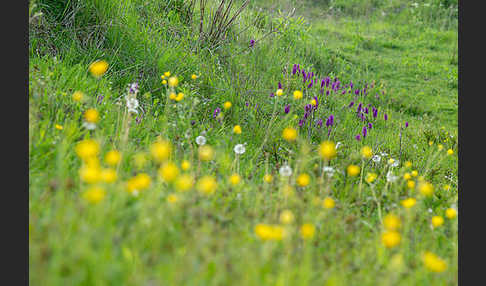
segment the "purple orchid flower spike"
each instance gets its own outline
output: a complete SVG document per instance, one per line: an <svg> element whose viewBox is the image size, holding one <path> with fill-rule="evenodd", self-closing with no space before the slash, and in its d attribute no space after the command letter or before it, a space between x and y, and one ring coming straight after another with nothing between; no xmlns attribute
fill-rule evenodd
<svg viewBox="0 0 486 286"><path fill-rule="evenodd" d="M213 118L216 118L220 112L221 110L219 107L215 109L213 113Z"/></svg>
<svg viewBox="0 0 486 286"><path fill-rule="evenodd" d="M282 85L281 82L278 82L278 89L282 89Z"/></svg>
<svg viewBox="0 0 486 286"><path fill-rule="evenodd" d="M313 85L313 80L312 78L310 84L306 87L311 88Z"/></svg>
<svg viewBox="0 0 486 286"><path fill-rule="evenodd" d="M409 124L407 121L405 124L406 129L407 127L408 129Z"/></svg>
<svg viewBox="0 0 486 286"><path fill-rule="evenodd" d="M273 93L274 92L270 93L270 97L274 97L276 95Z"/></svg>
<svg viewBox="0 0 486 286"><path fill-rule="evenodd" d="M319 105L319 102L317 96L314 96L314 101L315 99L316 105L315 104L314 109L317 109Z"/></svg>
<svg viewBox="0 0 486 286"><path fill-rule="evenodd" d="M196 121L195 120L191 120L191 122L190 122L193 127L196 123Z"/></svg>
<svg viewBox="0 0 486 286"><path fill-rule="evenodd" d="M384 116L384 120L387 121L388 120L388 116L385 112Z"/></svg>
<svg viewBox="0 0 486 286"><path fill-rule="evenodd" d="M326 82L325 79L322 79L321 81L321 85L320 86L321 90L322 90Z"/></svg>
<svg viewBox="0 0 486 286"><path fill-rule="evenodd" d="M378 109L377 110L374 106L372 109L373 113L373 117L376 118L377 117Z"/></svg>
<svg viewBox="0 0 486 286"><path fill-rule="evenodd" d="M288 114L290 110L290 105L286 105L284 109L285 114Z"/></svg>
<svg viewBox="0 0 486 286"><path fill-rule="evenodd" d="M323 120L321 119L319 119L316 124L317 127L320 128L321 128L323 124Z"/></svg>
<svg viewBox="0 0 486 286"><path fill-rule="evenodd" d="M372 129L372 123L370 123L372 122L368 123L368 129Z"/></svg>
<svg viewBox="0 0 486 286"><path fill-rule="evenodd" d="M297 65L295 64L294 63L292 71L292 75L295 75L297 71Z"/></svg>
<svg viewBox="0 0 486 286"><path fill-rule="evenodd" d="M359 95L360 91L359 89L355 90L354 93L355 95Z"/></svg>
<svg viewBox="0 0 486 286"><path fill-rule="evenodd" d="M358 107L357 108L357 112L359 113L362 109L362 103L359 103Z"/></svg>
<svg viewBox="0 0 486 286"><path fill-rule="evenodd" d="M307 106L306 104L304 108L306 112L309 112L312 108L312 104L307 104Z"/></svg>
<svg viewBox="0 0 486 286"><path fill-rule="evenodd" d="M354 101L350 102L350 104L348 106L348 108L350 108L354 105Z"/></svg>
<svg viewBox="0 0 486 286"><path fill-rule="evenodd" d="M365 125L362 130L363 137L364 139L367 135L367 129Z"/></svg>
<svg viewBox="0 0 486 286"><path fill-rule="evenodd" d="M255 40L253 39L250 40L250 45L248 46L253 47L255 43Z"/></svg>
<svg viewBox="0 0 486 286"><path fill-rule="evenodd" d="M303 119L299 120L299 124L298 122L299 127L302 127L305 121Z"/></svg>
<svg viewBox="0 0 486 286"><path fill-rule="evenodd" d="M329 96L330 95L330 91L328 89L326 92L326 96Z"/></svg>
<svg viewBox="0 0 486 286"><path fill-rule="evenodd" d="M355 138L358 142L359 141L361 140L361 136L359 134L355 136Z"/></svg>

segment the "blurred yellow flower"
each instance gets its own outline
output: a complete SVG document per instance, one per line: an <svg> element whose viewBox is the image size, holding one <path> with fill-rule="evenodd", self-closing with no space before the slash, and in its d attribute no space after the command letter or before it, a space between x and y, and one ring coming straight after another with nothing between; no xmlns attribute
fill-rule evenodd
<svg viewBox="0 0 486 286"><path fill-rule="evenodd" d="M274 93L278 96L282 96L283 94L283 90L281 89L277 89L276 93Z"/></svg>
<svg viewBox="0 0 486 286"><path fill-rule="evenodd" d="M405 181L406 180L410 180L412 177L410 173L406 172L403 177Z"/></svg>
<svg viewBox="0 0 486 286"><path fill-rule="evenodd" d="M99 114L97 110L95 109L89 109L85 111L84 116L85 120L90 123L97 123L99 120Z"/></svg>
<svg viewBox="0 0 486 286"><path fill-rule="evenodd" d="M191 165L191 163L187 160L183 160L181 164L181 169L184 171L186 171L190 169Z"/></svg>
<svg viewBox="0 0 486 286"><path fill-rule="evenodd" d="M372 149L368 146L363 146L361 150L361 154L363 158L370 159L373 155Z"/></svg>
<svg viewBox="0 0 486 286"><path fill-rule="evenodd" d="M79 102L83 100L84 96L84 94L80 91L75 91L72 96L72 99L77 102Z"/></svg>
<svg viewBox="0 0 486 286"><path fill-rule="evenodd" d="M437 227L441 226L444 222L444 221L443 217L439 216L433 216L431 220L431 222L434 228Z"/></svg>
<svg viewBox="0 0 486 286"><path fill-rule="evenodd" d="M433 253L426 251L422 256L422 260L425 266L429 271L436 272L442 272L446 270L447 266L446 262L442 259Z"/></svg>
<svg viewBox="0 0 486 286"><path fill-rule="evenodd" d="M284 210L280 215L279 219L282 224L289 224L293 222L295 218L293 214L290 210Z"/></svg>
<svg viewBox="0 0 486 286"><path fill-rule="evenodd" d="M233 132L236 134L240 134L242 133L242 129L240 125L235 125L233 129Z"/></svg>
<svg viewBox="0 0 486 286"><path fill-rule="evenodd" d="M335 207L335 201L330 197L326 197L322 202L323 207L327 209L330 209Z"/></svg>
<svg viewBox="0 0 486 286"><path fill-rule="evenodd" d="M160 176L161 176L164 181L169 183L174 181L179 174L179 170L176 164L172 163L173 162L169 162L160 167L159 171L158 171Z"/></svg>
<svg viewBox="0 0 486 286"><path fill-rule="evenodd" d="M162 80L162 84L165 85L167 84L167 80L163 79L165 80Z"/></svg>
<svg viewBox="0 0 486 286"><path fill-rule="evenodd" d="M200 147L199 147L198 151L199 159L203 161L209 161L213 159L214 155L214 151L212 147L208 145L204 145Z"/></svg>
<svg viewBox="0 0 486 286"><path fill-rule="evenodd" d="M288 127L284 129L282 133L282 137L286 140L290 142L293 141L295 141L297 137L297 130L293 129L295 128Z"/></svg>
<svg viewBox="0 0 486 286"><path fill-rule="evenodd" d="M179 81L177 77L175 76L173 76L169 78L168 81L168 85L171 87L176 87L178 85Z"/></svg>
<svg viewBox="0 0 486 286"><path fill-rule="evenodd" d="M321 143L319 147L319 154L323 159L327 160L331 160L336 157L336 146L334 142L330 141L325 141Z"/></svg>
<svg viewBox="0 0 486 286"><path fill-rule="evenodd" d="M418 176L418 172L415 170L414 169L411 173L411 174L413 177L417 177Z"/></svg>
<svg viewBox="0 0 486 286"><path fill-rule="evenodd" d="M447 152L448 155L453 155L454 153L455 152L451 149L448 149Z"/></svg>
<svg viewBox="0 0 486 286"><path fill-rule="evenodd" d="M285 231L282 226L271 225L261 224L257 224L254 229L255 233L260 239L265 240L282 240L286 235Z"/></svg>
<svg viewBox="0 0 486 286"><path fill-rule="evenodd" d="M308 174L304 173L302 174L301 174L297 177L296 181L299 186L303 187L307 186L310 182L310 176Z"/></svg>
<svg viewBox="0 0 486 286"><path fill-rule="evenodd" d="M167 197L167 201L172 204L178 202L179 198L176 194L169 194Z"/></svg>
<svg viewBox="0 0 486 286"><path fill-rule="evenodd" d="M315 233L315 226L309 223L305 223L307 224L303 224L300 229L300 234L303 239L309 239L313 237Z"/></svg>
<svg viewBox="0 0 486 286"><path fill-rule="evenodd" d="M195 74L192 74L191 77L194 81L195 80L199 77Z"/></svg>
<svg viewBox="0 0 486 286"><path fill-rule="evenodd" d="M412 162L410 161L406 161L405 163L405 167L409 168L412 167Z"/></svg>
<svg viewBox="0 0 486 286"><path fill-rule="evenodd" d="M230 183L233 185L238 185L241 181L241 177L237 174L232 174L229 178Z"/></svg>
<svg viewBox="0 0 486 286"><path fill-rule="evenodd" d="M414 206L416 203L416 199L414 198L408 198L406 199L401 201L402 206L406 208L410 208Z"/></svg>
<svg viewBox="0 0 486 286"><path fill-rule="evenodd" d="M383 224L386 230L390 231L394 231L399 229L401 226L401 221L399 217L394 214L392 214L390 213L385 216L383 220Z"/></svg>
<svg viewBox="0 0 486 286"><path fill-rule="evenodd" d="M296 90L293 92L293 98L296 99L300 99L304 96L303 95L302 91Z"/></svg>
<svg viewBox="0 0 486 286"><path fill-rule="evenodd" d="M117 174L115 170L110 168L106 169L102 169L100 175L102 181L107 183L111 183L115 182L117 178Z"/></svg>
<svg viewBox="0 0 486 286"><path fill-rule="evenodd" d="M410 190L411 189L415 188L416 183L414 182L416 181L410 180L408 181L407 182L407 186Z"/></svg>
<svg viewBox="0 0 486 286"><path fill-rule="evenodd" d="M164 73L164 77L168 77L172 74L170 73L172 72L168 71Z"/></svg>
<svg viewBox="0 0 486 286"><path fill-rule="evenodd" d="M267 183L271 183L273 180L273 176L270 174L265 174L263 178L263 180Z"/></svg>
<svg viewBox="0 0 486 286"><path fill-rule="evenodd" d="M194 183L194 179L191 175L185 174L181 174L183 175L178 176L176 180L175 181L175 187L177 191L179 191L183 192L188 190L191 189Z"/></svg>
<svg viewBox="0 0 486 286"><path fill-rule="evenodd" d="M382 242L384 246L388 248L392 248L397 246L400 244L401 240L401 234L396 231L392 231L386 230L382 235Z"/></svg>
<svg viewBox="0 0 486 286"><path fill-rule="evenodd" d="M105 190L102 188L97 186L93 186L87 190L82 194L83 199L87 200L89 203L96 204L103 200L105 197Z"/></svg>
<svg viewBox="0 0 486 286"><path fill-rule="evenodd" d="M109 150L111 151L107 152L104 158L105 161L108 165L112 166L116 166L121 160L121 154L119 151L115 150Z"/></svg>
<svg viewBox="0 0 486 286"><path fill-rule="evenodd" d="M89 184L93 184L99 182L101 179L101 169L97 166L91 166L85 165L80 168L79 173L81 180Z"/></svg>
<svg viewBox="0 0 486 286"><path fill-rule="evenodd" d="M454 219L457 215L457 211L453 208L448 208L445 213L446 217L449 219Z"/></svg>
<svg viewBox="0 0 486 286"><path fill-rule="evenodd" d="M181 92L180 93L179 92L175 98L176 101L178 102L182 100L184 98L185 94Z"/></svg>
<svg viewBox="0 0 486 286"><path fill-rule="evenodd" d="M171 100L175 100L177 97L176 93L172 92L169 94L169 99Z"/></svg>
<svg viewBox="0 0 486 286"><path fill-rule="evenodd" d="M172 150L172 147L170 142L163 140L162 140L154 142L150 147L150 150L151 154L156 161L161 162L167 160Z"/></svg>
<svg viewBox="0 0 486 286"><path fill-rule="evenodd" d="M428 182L424 181L424 182L419 183L418 189L421 194L425 196L432 196L433 192L434 192L434 188L432 184Z"/></svg>
<svg viewBox="0 0 486 286"><path fill-rule="evenodd" d="M353 177L358 175L360 172L360 167L356 165L349 165L347 168L347 172L348 176L349 176Z"/></svg>
<svg viewBox="0 0 486 286"><path fill-rule="evenodd" d="M232 104L231 102L227 101L223 104L224 109L226 109L226 110L230 108L231 108Z"/></svg>
<svg viewBox="0 0 486 286"><path fill-rule="evenodd" d="M56 124L55 127L57 130L63 130L63 126L61 125Z"/></svg>
<svg viewBox="0 0 486 286"><path fill-rule="evenodd" d="M206 195L210 195L214 193L217 187L217 183L214 177L207 175L205 176L204 176L197 182L197 186L196 187L199 192Z"/></svg>
<svg viewBox="0 0 486 286"><path fill-rule="evenodd" d="M81 141L76 145L75 150L76 154L82 159L85 160L90 157L97 156L99 152L100 148L98 142L92 139L86 139L82 141Z"/></svg>
<svg viewBox="0 0 486 286"><path fill-rule="evenodd" d="M377 176L377 174L375 173L367 173L366 179L365 177L366 182L371 183L376 180Z"/></svg>
<svg viewBox="0 0 486 286"><path fill-rule="evenodd" d="M89 71L94 77L98 78L105 74L108 68L108 63L104 60L100 60L92 63L89 67Z"/></svg>

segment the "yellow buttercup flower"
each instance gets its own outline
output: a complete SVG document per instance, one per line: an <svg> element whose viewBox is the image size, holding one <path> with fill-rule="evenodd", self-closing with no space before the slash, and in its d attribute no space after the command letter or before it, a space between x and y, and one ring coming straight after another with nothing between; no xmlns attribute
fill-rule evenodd
<svg viewBox="0 0 486 286"><path fill-rule="evenodd" d="M195 74L192 74L191 77L194 81L195 80L199 77Z"/></svg>
<svg viewBox="0 0 486 286"><path fill-rule="evenodd" d="M194 179L191 175L185 174L181 174L183 175L178 176L176 180L175 181L175 187L177 191L181 191L182 192L187 191L191 189L194 183Z"/></svg>
<svg viewBox="0 0 486 286"><path fill-rule="evenodd" d="M429 146L432 146L434 142L432 141L430 141L428 142Z"/></svg>
<svg viewBox="0 0 486 286"><path fill-rule="evenodd" d="M304 96L303 95L302 91L296 90L293 92L293 98L296 99L300 99Z"/></svg>
<svg viewBox="0 0 486 286"><path fill-rule="evenodd" d="M439 216L433 216L431 220L431 222L434 228L441 226L444 222L444 221L443 217Z"/></svg>
<svg viewBox="0 0 486 286"><path fill-rule="evenodd" d="M410 189L416 188L415 187L416 184L415 181L410 180L408 181L407 182L407 187Z"/></svg>
<svg viewBox="0 0 486 286"><path fill-rule="evenodd" d="M238 185L241 181L241 177L237 174L232 174L229 179L230 183L233 185Z"/></svg>
<svg viewBox="0 0 486 286"><path fill-rule="evenodd" d="M335 207L335 201L330 197L326 197L322 202L323 207L327 209L330 209Z"/></svg>
<svg viewBox="0 0 486 286"><path fill-rule="evenodd" d="M457 211L453 208L448 208L445 213L446 217L449 219L454 219L457 215Z"/></svg>
<svg viewBox="0 0 486 286"><path fill-rule="evenodd" d="M373 155L372 149L368 146L363 146L361 150L361 154L363 158L370 159Z"/></svg>
<svg viewBox="0 0 486 286"><path fill-rule="evenodd" d="M325 141L321 143L319 147L319 154L322 158L326 160L330 160L336 157L336 146L334 142L330 141Z"/></svg>
<svg viewBox="0 0 486 286"><path fill-rule="evenodd" d="M81 141L76 145L75 149L76 153L81 159L85 160L90 157L97 156L99 152L100 148L99 143L92 139L87 139L82 141Z"/></svg>
<svg viewBox="0 0 486 286"><path fill-rule="evenodd" d="M97 186L93 186L87 190L82 194L83 199L84 199L90 203L95 204L97 204L105 198L105 190L102 188Z"/></svg>
<svg viewBox="0 0 486 286"><path fill-rule="evenodd" d="M273 176L270 174L265 174L263 178L263 180L267 183L271 183L273 180Z"/></svg>
<svg viewBox="0 0 486 286"><path fill-rule="evenodd" d="M151 184L151 179L149 175L145 173L139 173L139 174L131 178L127 181L127 191L135 195L140 191L147 189Z"/></svg>
<svg viewBox="0 0 486 286"><path fill-rule="evenodd" d="M451 186L447 184L443 186L443 190L445 191L449 191L451 188Z"/></svg>
<svg viewBox="0 0 486 286"><path fill-rule="evenodd" d="M411 172L411 174L413 177L417 177L418 175L418 171L414 170Z"/></svg>
<svg viewBox="0 0 486 286"><path fill-rule="evenodd" d="M199 179L199 180L196 187L199 192L206 195L210 195L214 193L217 187L217 183L214 177L207 175Z"/></svg>
<svg viewBox="0 0 486 286"><path fill-rule="evenodd" d="M99 120L99 114L97 110L95 109L89 109L85 111L84 116L85 120L90 123L97 123Z"/></svg>
<svg viewBox="0 0 486 286"><path fill-rule="evenodd" d="M401 234L396 231L392 231L386 230L382 235L382 242L384 246L388 248L392 248L397 246L400 244L401 240Z"/></svg>
<svg viewBox="0 0 486 286"><path fill-rule="evenodd" d="M454 153L455 152L451 149L448 149L447 152L448 155L453 155Z"/></svg>
<svg viewBox="0 0 486 286"><path fill-rule="evenodd" d="M61 125L56 124L55 127L57 130L63 130L63 126Z"/></svg>
<svg viewBox="0 0 486 286"><path fill-rule="evenodd" d="M89 67L89 70L92 75L97 78L98 78L105 74L108 68L108 64L107 62L103 60L93 62Z"/></svg>
<svg viewBox="0 0 486 286"><path fill-rule="evenodd" d="M117 174L115 170L110 168L108 169L102 169L100 175L102 181L106 183L111 183L115 182L117 178Z"/></svg>
<svg viewBox="0 0 486 286"><path fill-rule="evenodd" d="M240 134L242 133L242 129L240 125L235 125L233 129L233 132L236 134Z"/></svg>
<svg viewBox="0 0 486 286"><path fill-rule="evenodd" d="M121 160L121 154L119 151L115 150L109 150L111 151L107 152L104 158L105 161L108 165L112 166L114 166L118 165Z"/></svg>
<svg viewBox="0 0 486 286"><path fill-rule="evenodd" d="M72 99L77 102L79 102L83 100L84 96L84 94L80 91L75 91L72 96Z"/></svg>
<svg viewBox="0 0 486 286"><path fill-rule="evenodd" d="M175 98L176 101L178 102L182 100L184 98L185 94L181 92L180 93L179 92Z"/></svg>
<svg viewBox="0 0 486 286"><path fill-rule="evenodd" d="M232 107L232 103L228 101L226 101L223 105L224 109L226 109L226 110Z"/></svg>
<svg viewBox="0 0 486 286"><path fill-rule="evenodd" d="M398 230L401 226L401 221L399 217L393 214L389 214L385 216L383 220L383 224L386 230L391 231L393 231Z"/></svg>
<svg viewBox="0 0 486 286"><path fill-rule="evenodd" d="M366 182L371 183L376 180L377 176L377 174L375 173L367 173L366 179L365 177Z"/></svg>
<svg viewBox="0 0 486 286"><path fill-rule="evenodd" d="M421 194L425 196L432 196L433 192L434 192L434 188L432 184L424 181L419 184L418 189Z"/></svg>
<svg viewBox="0 0 486 286"><path fill-rule="evenodd" d="M412 177L410 173L406 172L403 177L405 181L406 180L410 180Z"/></svg>
<svg viewBox="0 0 486 286"><path fill-rule="evenodd" d="M190 170L191 164L188 160L183 160L181 164L181 168L183 171L187 171L189 168Z"/></svg>
<svg viewBox="0 0 486 286"><path fill-rule="evenodd" d="M175 100L177 97L176 93L172 92L169 94L169 99L171 100Z"/></svg>
<svg viewBox="0 0 486 286"><path fill-rule="evenodd" d="M162 84L165 85L167 84L167 80L163 79L165 80L162 80Z"/></svg>
<svg viewBox="0 0 486 286"><path fill-rule="evenodd" d="M170 142L163 140L155 142L150 146L150 151L152 156L156 161L161 162L162 162L168 159L170 154L172 150L172 147Z"/></svg>
<svg viewBox="0 0 486 286"><path fill-rule="evenodd" d="M347 172L348 176L349 176L353 177L358 175L360 172L360 167L356 165L349 165L347 168Z"/></svg>
<svg viewBox="0 0 486 286"><path fill-rule="evenodd" d="M198 151L199 159L203 161L208 161L212 160L214 156L214 152L213 148L208 145L204 145L200 147L199 147Z"/></svg>
<svg viewBox="0 0 486 286"><path fill-rule="evenodd" d="M310 182L310 176L308 174L304 173L302 174L301 174L297 177L296 181L299 186L303 187L307 186Z"/></svg>
<svg viewBox="0 0 486 286"><path fill-rule="evenodd" d="M282 133L282 137L286 140L290 142L293 141L295 141L297 137L297 130L293 129L295 128L287 127L289 128L285 128Z"/></svg>
<svg viewBox="0 0 486 286"><path fill-rule="evenodd" d="M164 80L166 78L165 75L161 75L161 79Z"/></svg>
<svg viewBox="0 0 486 286"><path fill-rule="evenodd" d="M300 234L303 239L309 239L313 237L315 233L315 227L313 224L307 223L305 224L303 224L300 229Z"/></svg>
<svg viewBox="0 0 486 286"><path fill-rule="evenodd" d="M170 77L171 73L172 72L168 71L164 73L165 78L166 77Z"/></svg>
<svg viewBox="0 0 486 286"><path fill-rule="evenodd" d="M433 253L431 252L425 252L422 256L422 260L426 268L430 271L439 273L445 271L447 267L447 265L445 261Z"/></svg>
<svg viewBox="0 0 486 286"><path fill-rule="evenodd" d="M414 206L416 203L416 199L414 198L408 198L406 199L401 201L402 206L406 208L410 208Z"/></svg>
<svg viewBox="0 0 486 286"><path fill-rule="evenodd" d="M168 85L171 87L176 87L178 85L179 81L177 77L175 76L171 76L173 77L170 77L168 81Z"/></svg>
<svg viewBox="0 0 486 286"><path fill-rule="evenodd" d="M164 181L169 183L174 181L179 174L179 170L176 164L175 164L171 162L165 164L158 170L159 174L162 178Z"/></svg>
<svg viewBox="0 0 486 286"><path fill-rule="evenodd" d="M283 90L282 89L278 89L275 94L278 96L282 96L283 94Z"/></svg>
<svg viewBox="0 0 486 286"><path fill-rule="evenodd" d="M173 204L179 201L179 197L175 194L171 194L167 196L167 202L171 203L172 204Z"/></svg>
<svg viewBox="0 0 486 286"><path fill-rule="evenodd" d="M443 148L443 145L441 144L438 145L438 149L440 152Z"/></svg>
<svg viewBox="0 0 486 286"><path fill-rule="evenodd" d="M82 181L87 183L89 184L93 184L99 182L101 179L101 169L97 166L90 166L86 165L82 167L81 167L79 171L79 174Z"/></svg>
<svg viewBox="0 0 486 286"><path fill-rule="evenodd" d="M412 162L408 161L406 161L404 165L406 166L404 167L410 168L412 166Z"/></svg>
<svg viewBox="0 0 486 286"><path fill-rule="evenodd" d="M275 225L257 224L254 229L255 233L260 239L265 240L282 240L286 235L286 233L283 227Z"/></svg>
<svg viewBox="0 0 486 286"><path fill-rule="evenodd" d="M317 105L317 101L315 99L311 99L310 102L311 105L316 106Z"/></svg>
<svg viewBox="0 0 486 286"><path fill-rule="evenodd" d="M295 218L293 214L290 210L284 210L280 215L279 219L282 224L289 224L293 222Z"/></svg>

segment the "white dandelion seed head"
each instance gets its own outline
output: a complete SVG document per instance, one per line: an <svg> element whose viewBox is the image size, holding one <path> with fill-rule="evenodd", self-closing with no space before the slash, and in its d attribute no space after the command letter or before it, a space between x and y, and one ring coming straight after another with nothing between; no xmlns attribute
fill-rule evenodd
<svg viewBox="0 0 486 286"><path fill-rule="evenodd" d="M206 139L205 137L200 135L201 136L196 137L196 143L201 146L205 145L206 143Z"/></svg>
<svg viewBox="0 0 486 286"><path fill-rule="evenodd" d="M88 122L84 122L83 125L83 127L89 130L93 130L97 128L95 127L97 127L95 123Z"/></svg>
<svg viewBox="0 0 486 286"><path fill-rule="evenodd" d="M245 153L246 149L245 145L243 144L237 144L236 146L235 144L234 151L235 153L240 155L244 153Z"/></svg>
<svg viewBox="0 0 486 286"><path fill-rule="evenodd" d="M135 98L128 98L127 96L126 103L127 107L129 110L132 109L137 109L139 107L139 103L137 99Z"/></svg>
<svg viewBox="0 0 486 286"><path fill-rule="evenodd" d="M335 169L333 167L329 166L324 166L323 168L323 172L327 174L330 178L331 177L334 175L335 171Z"/></svg>
<svg viewBox="0 0 486 286"><path fill-rule="evenodd" d="M392 183L396 181L397 181L398 177L399 176L393 175L394 174L390 171L388 171L386 175L387 182L392 182Z"/></svg>
<svg viewBox="0 0 486 286"><path fill-rule="evenodd" d="M281 176L285 176L288 177L292 175L292 171L291 167L286 164L282 166L279 170L279 172Z"/></svg>
<svg viewBox="0 0 486 286"><path fill-rule="evenodd" d="M434 212L433 211L430 207L427 211L430 213Z"/></svg>

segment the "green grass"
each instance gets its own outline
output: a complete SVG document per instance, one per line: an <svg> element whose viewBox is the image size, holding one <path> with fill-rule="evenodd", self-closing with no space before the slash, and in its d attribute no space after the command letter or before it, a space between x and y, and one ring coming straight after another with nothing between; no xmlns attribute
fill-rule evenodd
<svg viewBox="0 0 486 286"><path fill-rule="evenodd" d="M252 1L229 30L226 39L216 48L198 40L199 22L198 4L192 19L187 15L187 1L72 1L38 0L32 10L29 33L29 280L36 285L415 285L457 285L457 219L447 220L444 210L457 205L457 1L423 1L414 9L408 1ZM123 153L114 184L97 183L107 191L104 200L94 205L82 198L90 185L80 179L79 171L84 162L74 153L76 144L91 137L100 142L100 161L111 148ZM215 193L207 197L194 189L181 193L158 176L158 163L150 159L149 148L159 135L173 144L171 160L179 166L183 159L193 164L186 174L214 176L218 185ZM292 97L293 90L302 88L302 76L290 76L293 63L312 71L320 77L337 76L344 85L352 80L357 89L369 84L368 95L358 97L351 110L347 106L355 97L350 94L320 95L317 82L298 103ZM298 123L306 105L315 94L320 100L313 119L336 116L330 140L341 143L336 156L329 164L337 170L333 178L322 174L326 163L318 156L318 144L328 139L326 127L299 130ZM261 241L254 231L257 224L279 224L279 214L288 208L296 220L286 227L287 235L282 241ZM382 245L383 217L392 212L402 219L401 244L389 250ZM376 106L380 113L366 139L355 141L364 124L354 113L359 102ZM414 170L435 186L432 198L407 188L403 175ZM125 96L128 84L139 82L139 123L126 117ZM167 71L179 77L177 91L186 94L182 102L168 101L168 89L161 84L160 75ZM126 191L126 181L142 172L151 176L151 186L135 196ZM423 251L431 251L446 261L447 269L441 273L428 272L421 259ZM211 162L199 161L195 138L203 133L216 155ZM99 80L89 75L88 65L98 58L109 62L108 72ZM362 162L359 149L366 144L376 153L387 152L381 163ZM93 107L101 114L96 130L83 129L83 113ZM300 225L310 222L317 229L312 239L306 241L299 236ZM284 127L298 128L298 140L292 143L281 139ZM346 167L352 163L365 168L356 178L345 175ZM298 174L309 173L312 182L304 188L295 184ZM408 211L399 202L408 197L417 197L417 205ZM293 169L291 178L279 176L279 169L286 161ZM320 202L326 197L334 198L337 207L325 210ZM430 226L433 215L443 216L446 222L436 229ZM232 148L239 143L246 143L246 152L237 158ZM235 172L242 176L242 183L233 187L228 178ZM276 91L278 82L283 83L284 96L271 98L269 94ZM76 91L83 91L86 102L74 102L71 96ZM368 171L379 174L373 185L364 180ZM137 167L136 156L147 154L148 164ZM399 176L397 182L386 182L388 170ZM400 159L399 166L391 168L386 162L389 158ZM222 119L212 118L216 107L222 109ZM242 125L242 134L232 134L235 124ZM264 174L273 174L273 183L264 183ZM168 196L176 194L180 200L170 204ZM286 103L292 105L289 115L283 112ZM222 106L227 100L233 104L228 111ZM251 39L258 40L253 48L247 48ZM445 154L449 147L455 152L451 157ZM295 14L287 20L286 16L295 7ZM412 161L411 169L404 166L404 161ZM193 73L200 75L197 80L190 79ZM290 194L285 191L288 185L294 189Z"/></svg>

